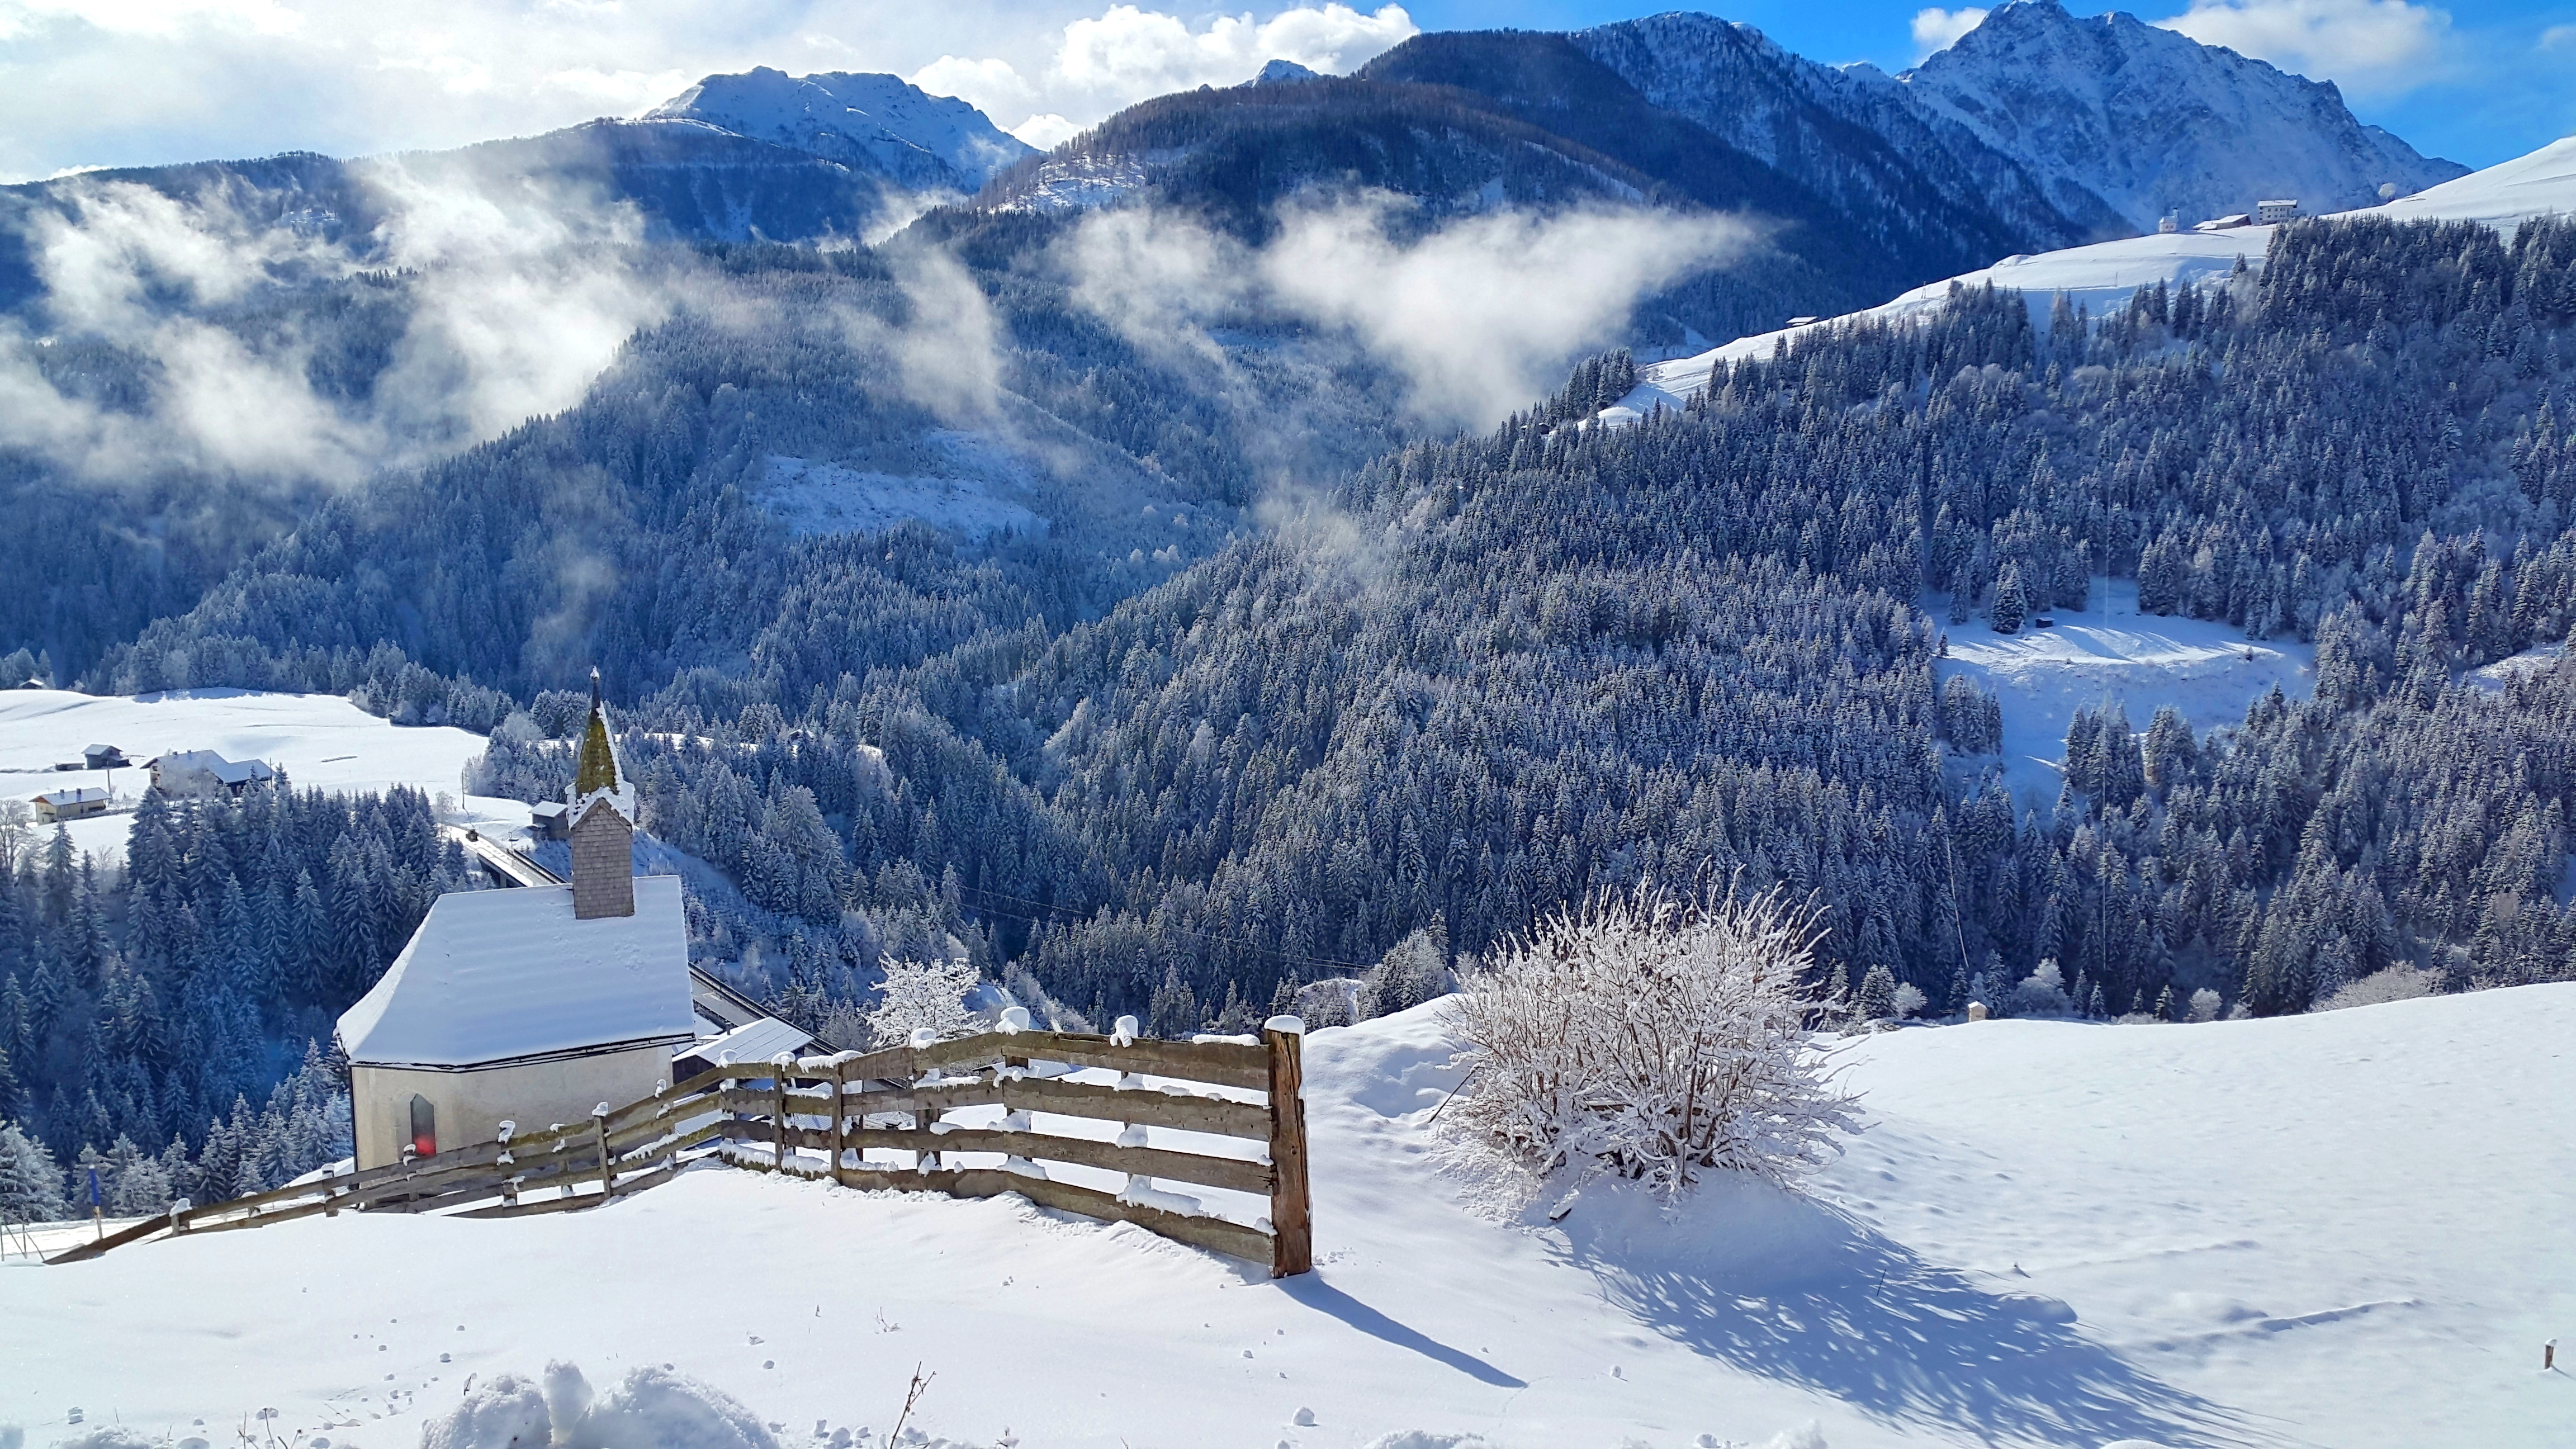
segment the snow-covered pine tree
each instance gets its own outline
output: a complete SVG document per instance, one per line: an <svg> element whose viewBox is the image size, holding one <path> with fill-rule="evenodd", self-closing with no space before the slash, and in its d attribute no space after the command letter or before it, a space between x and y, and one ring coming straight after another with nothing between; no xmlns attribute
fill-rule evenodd
<svg viewBox="0 0 2576 1449"><path fill-rule="evenodd" d="M28 1136L16 1122L0 1123L0 1222L20 1223L56 1221L67 1215L63 1175L49 1148Z"/></svg>

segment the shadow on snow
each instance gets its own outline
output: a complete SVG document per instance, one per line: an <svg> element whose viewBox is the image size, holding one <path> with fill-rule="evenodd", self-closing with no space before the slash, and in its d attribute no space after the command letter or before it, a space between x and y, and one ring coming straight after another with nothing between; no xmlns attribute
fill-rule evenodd
<svg viewBox="0 0 2576 1449"><path fill-rule="evenodd" d="M1933 1265L1828 1204L1753 1182L1707 1182L1671 1217L1641 1193L1594 1187L1564 1223L1567 1260L1593 1274L1608 1300L1670 1337L1721 1363L1832 1396L1879 1420L1989 1444L2096 1445L2132 1438L2180 1449L2283 1442L2219 1405L2167 1384L2079 1331L2072 1308L2055 1299L1982 1287L1967 1274Z"/></svg>

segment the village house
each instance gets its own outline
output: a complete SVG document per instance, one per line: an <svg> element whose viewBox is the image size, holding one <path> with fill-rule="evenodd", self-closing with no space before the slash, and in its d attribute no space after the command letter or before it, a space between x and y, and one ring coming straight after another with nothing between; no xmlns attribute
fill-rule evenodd
<svg viewBox="0 0 2576 1449"><path fill-rule="evenodd" d="M440 897L383 978L338 1023L338 1040L351 1064L357 1163L361 1170L495 1139L504 1120L532 1132L645 1097L670 1081L673 1053L698 1039L681 883L671 876L637 878L632 871L636 789L618 754L594 677L594 697L567 803L572 861L570 884L449 893Z"/></svg>
<svg viewBox="0 0 2576 1449"><path fill-rule="evenodd" d="M2300 202L2296 199L2269 199L2258 201L2255 216L2257 224L2272 225L2296 219L2301 215Z"/></svg>
<svg viewBox="0 0 2576 1449"><path fill-rule="evenodd" d="M147 763L154 789L173 797L215 798L219 796L239 797L248 784L273 781L276 772L265 762L254 760L234 762L211 750L170 751Z"/></svg>
<svg viewBox="0 0 2576 1449"><path fill-rule="evenodd" d="M53 791L35 796L33 801L39 821L50 824L104 814L109 806L109 791L98 786Z"/></svg>

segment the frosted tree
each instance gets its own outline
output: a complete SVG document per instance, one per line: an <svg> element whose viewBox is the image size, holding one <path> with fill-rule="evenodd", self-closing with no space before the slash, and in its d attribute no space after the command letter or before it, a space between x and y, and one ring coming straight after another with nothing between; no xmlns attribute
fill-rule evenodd
<svg viewBox="0 0 2576 1449"><path fill-rule="evenodd" d="M23 1132L15 1123L0 1125L0 1222L27 1223L59 1220L66 1215L63 1177L49 1149Z"/></svg>
<svg viewBox="0 0 2576 1449"><path fill-rule="evenodd" d="M979 973L970 960L935 958L926 961L904 960L888 955L879 960L884 977L879 1006L866 1017L875 1044L886 1046L904 1044L919 1030L927 1028L943 1039L965 1035L974 1022L964 1003L965 995L975 987Z"/></svg>
<svg viewBox="0 0 2576 1449"><path fill-rule="evenodd" d="M1541 1179L1596 1169L1641 1181L1664 1197L1679 1196L1712 1170L1744 1171L1775 1182L1792 1179L1836 1151L1835 1135L1856 1128L1859 1115L1803 1023L1813 1007L1802 988L1818 933L1811 914L1787 907L1777 892L1684 904L1644 886L1553 915L1475 974L1447 1011L1451 1032L1466 1045L1467 1077L1445 1118L1450 1131Z"/></svg>

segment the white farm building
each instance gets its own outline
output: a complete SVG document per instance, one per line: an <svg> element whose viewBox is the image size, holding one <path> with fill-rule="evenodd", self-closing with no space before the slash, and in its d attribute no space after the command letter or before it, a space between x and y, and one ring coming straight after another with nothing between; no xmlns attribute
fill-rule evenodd
<svg viewBox="0 0 2576 1449"><path fill-rule="evenodd" d="M453 893L440 897L385 975L338 1023L338 1038L351 1063L357 1164L362 1170L494 1139L505 1119L528 1131L584 1120L600 1105L619 1106L645 1097L669 1081L673 1052L697 1039L681 882L675 877L634 877L632 867L634 795L595 693L571 792L573 879L570 884Z"/></svg>

